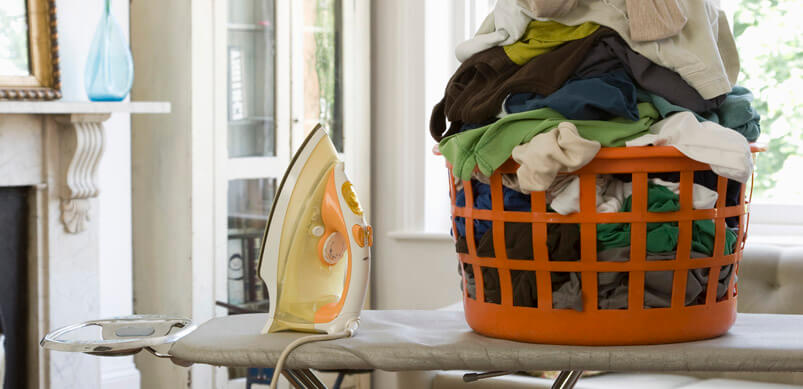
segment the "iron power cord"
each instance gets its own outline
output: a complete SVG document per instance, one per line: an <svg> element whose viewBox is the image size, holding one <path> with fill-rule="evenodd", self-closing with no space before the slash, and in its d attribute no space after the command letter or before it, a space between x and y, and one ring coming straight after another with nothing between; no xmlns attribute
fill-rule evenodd
<svg viewBox="0 0 803 389"><path fill-rule="evenodd" d="M355 328L350 328L338 333L328 334L312 335L300 338L289 344L281 353L276 365L270 385L270 389L277 389L278 381L284 366L285 361L291 352L296 348L302 345L313 342L332 340L350 337L354 336Z"/></svg>

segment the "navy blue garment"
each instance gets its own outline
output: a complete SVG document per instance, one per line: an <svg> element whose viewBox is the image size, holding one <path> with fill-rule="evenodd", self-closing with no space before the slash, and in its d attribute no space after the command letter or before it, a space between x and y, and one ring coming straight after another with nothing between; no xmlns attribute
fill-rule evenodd
<svg viewBox="0 0 803 389"><path fill-rule="evenodd" d="M511 211L530 212L531 208L530 196L508 188L503 186L503 200L505 211ZM475 180L471 180L475 209L492 209L491 191L490 186ZM477 240L481 237L491 228L492 224L491 220L486 220L474 219L474 235ZM455 217L455 223L457 230L458 236L462 237L466 236L465 225L465 219L462 217ZM465 207L466 202L464 190L460 189L456 195L456 207Z"/></svg>
<svg viewBox="0 0 803 389"><path fill-rule="evenodd" d="M544 96L533 93L519 93L510 95L505 102L505 112L514 113L534 110L547 107L559 112L568 119L581 120L609 120L616 117L623 117L634 121L639 120L637 105L637 89L630 77L624 69L621 68L589 78L573 79L568 81L559 89L548 96Z"/></svg>

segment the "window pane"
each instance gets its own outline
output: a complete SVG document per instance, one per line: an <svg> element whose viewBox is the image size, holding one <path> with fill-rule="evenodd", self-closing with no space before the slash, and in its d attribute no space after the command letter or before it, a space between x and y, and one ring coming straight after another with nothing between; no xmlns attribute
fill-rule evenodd
<svg viewBox="0 0 803 389"><path fill-rule="evenodd" d="M228 148L230 157L275 156L274 83L275 31L274 0L231 0L229 4L228 45L227 55L228 77Z"/></svg>
<svg viewBox="0 0 803 389"><path fill-rule="evenodd" d="M251 309L267 311L267 291L258 273L260 247L270 208L276 189L276 178L265 178L261 179L245 179L228 181L228 303Z"/></svg>
<svg viewBox="0 0 803 389"><path fill-rule="evenodd" d="M343 152L342 107L342 67L341 62L342 48L340 42L341 24L341 0L304 0L303 52L304 64L304 129L312 129L319 122L326 126L338 151Z"/></svg>
<svg viewBox="0 0 803 389"><path fill-rule="evenodd" d="M789 33L799 30L800 16L803 12L803 0L781 1L738 0L734 3L722 2L733 15L733 28L740 54L741 70L739 83L752 91L755 96L753 104L761 116L761 136L758 141L769 146L769 150L758 156L753 198L755 202L797 204L803 196L803 182L798 178L803 167L803 157L799 151L803 146L803 57L801 53L803 38L800 33Z"/></svg>

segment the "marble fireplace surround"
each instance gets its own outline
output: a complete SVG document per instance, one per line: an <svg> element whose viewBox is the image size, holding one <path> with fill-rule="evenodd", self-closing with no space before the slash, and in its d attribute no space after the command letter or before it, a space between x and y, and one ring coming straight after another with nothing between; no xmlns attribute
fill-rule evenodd
<svg viewBox="0 0 803 389"><path fill-rule="evenodd" d="M170 104L165 102L126 102L112 103L55 101L51 102L0 102L0 186L29 186L30 219L28 253L29 258L28 277L29 298L28 315L30 348L27 373L30 388L87 388L100 386L100 364L98 358L80 354L48 352L38 347L38 341L50 330L66 325L98 317L100 298L98 224L93 212L97 210L97 195L102 188L97 179L97 169L104 152L104 122L114 113L147 114L164 114L170 112Z"/></svg>

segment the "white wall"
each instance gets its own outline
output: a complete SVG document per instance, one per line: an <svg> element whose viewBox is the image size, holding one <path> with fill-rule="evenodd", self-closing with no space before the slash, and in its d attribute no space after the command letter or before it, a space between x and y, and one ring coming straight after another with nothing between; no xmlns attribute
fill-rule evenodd
<svg viewBox="0 0 803 389"><path fill-rule="evenodd" d="M429 138L427 127L430 107L426 97L428 89L442 89L445 84L428 88L424 81L427 77L426 39L443 38L429 36L423 16L427 0L377 0L372 3L372 161L373 168L372 187L372 220L376 234L372 270L372 307L376 309L435 309L459 301L459 277L457 271L457 258L447 230L436 233L426 232L425 150L428 144L435 144ZM374 387L385 389L397 388L395 373L377 372L374 377ZM446 182L441 182L441 196L448 196Z"/></svg>
<svg viewBox="0 0 803 389"><path fill-rule="evenodd" d="M100 316L105 317L131 314L133 301L132 292L131 188L131 165L130 114L114 114L105 124L105 151L99 167L99 183L101 191L97 203L99 208L92 211L92 217L98 218L99 225L100 287L101 291ZM104 0L57 0L57 9L63 101L88 101L84 88L84 66L95 31L104 7ZM132 357L100 358L101 384L103 388L139 388L139 373L134 366ZM112 12L128 41L129 21L129 0L112 0Z"/></svg>

